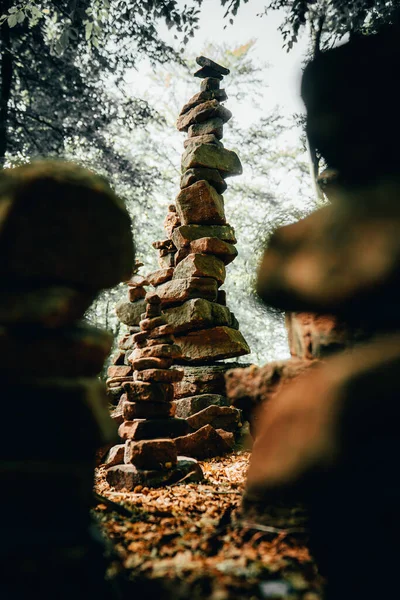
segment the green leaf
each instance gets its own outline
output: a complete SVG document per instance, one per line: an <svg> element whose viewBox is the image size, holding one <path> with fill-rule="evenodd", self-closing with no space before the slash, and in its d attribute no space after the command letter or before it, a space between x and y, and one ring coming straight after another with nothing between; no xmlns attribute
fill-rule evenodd
<svg viewBox="0 0 400 600"><path fill-rule="evenodd" d="M17 24L17 15L14 13L7 18L7 22L9 27L12 28Z"/></svg>
<svg viewBox="0 0 400 600"><path fill-rule="evenodd" d="M93 27L93 21L90 21L85 24L85 39L88 40L91 38Z"/></svg>
<svg viewBox="0 0 400 600"><path fill-rule="evenodd" d="M17 19L18 23L22 23L24 20L26 16L23 10L20 10L17 14Z"/></svg>

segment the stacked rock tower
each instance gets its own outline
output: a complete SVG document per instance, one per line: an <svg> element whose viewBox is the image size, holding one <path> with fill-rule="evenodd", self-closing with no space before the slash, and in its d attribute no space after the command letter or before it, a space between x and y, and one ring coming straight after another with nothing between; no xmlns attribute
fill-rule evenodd
<svg viewBox="0 0 400 600"><path fill-rule="evenodd" d="M225 371L238 364L222 361L249 353L248 345L239 330L237 320L226 305L226 293L221 288L226 276L226 266L237 257L235 232L225 219L223 192L227 189L226 178L243 172L240 160L234 152L225 149L222 144L223 126L231 117L231 112L220 103L228 98L220 83L229 70L204 57L199 57L197 61L201 67L194 75L202 79L201 90L183 107L177 122L178 130L187 132L182 159L182 175L176 203L170 205L164 224L166 239L154 242L153 246L158 252L159 269L143 278L137 275L129 282L128 301L121 301L116 308L118 318L130 328L119 344L119 351L109 372L109 396L113 404L119 404L113 413L123 439L137 439L135 431L149 431L148 437L173 437L178 453L197 458L206 458L228 452L234 442L234 435L241 427L242 415L238 409L230 407L225 394ZM186 431L168 433L166 429L154 430L155 424L127 425L134 409L137 420L143 408L128 406L127 402L140 402L135 390L165 385L167 390L160 392L157 414L168 412L170 421L183 422L188 426ZM172 334L179 352L173 355L173 362L179 365L180 376L175 369L174 381L169 374L165 382L158 381L141 366L168 358L152 355L153 342L161 333L167 343ZM106 461L110 470L108 478L115 485L123 485L124 478L116 475L117 468L112 469L126 458L126 446L121 445L110 453ZM146 315L140 316L146 303L143 287L151 286L156 296L150 292L147 296ZM160 402L175 399L173 413ZM149 333L149 328L159 319L163 321ZM132 475L125 482L125 487L132 487ZM139 322L142 331L136 335ZM124 467L125 472L133 469Z"/></svg>
<svg viewBox="0 0 400 600"><path fill-rule="evenodd" d="M3 569L0 593L1 598L26 597L31 594L46 598L53 597L55 588L59 598L84 597L93 592L100 598L105 598L103 551L93 535L90 511L92 506L95 453L98 447L116 440L116 429L109 415L105 390L98 377L112 344L112 336L80 320L98 292L129 277L134 257L130 218L123 205L102 178L71 163L52 161L41 161L13 169L5 169L0 176L0 245L2 250L0 304L0 369L4 402L0 465L3 487L8 491L1 498L2 513L8 515L2 527L3 549L0 553Z"/></svg>

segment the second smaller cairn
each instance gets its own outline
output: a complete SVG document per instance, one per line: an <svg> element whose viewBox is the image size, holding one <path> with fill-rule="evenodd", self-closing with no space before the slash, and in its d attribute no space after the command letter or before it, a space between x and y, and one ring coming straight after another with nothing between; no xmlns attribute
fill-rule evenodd
<svg viewBox="0 0 400 600"><path fill-rule="evenodd" d="M140 322L140 332L133 335L135 347L128 359L134 371L132 381L125 381L122 385L124 392L121 397L118 407L121 417L119 436L125 443L113 447L109 453L107 461L107 482L117 489L135 490L138 486L155 487L175 483L182 479L199 482L203 477L201 468L195 459L179 456L174 438L185 436L192 430L185 419L175 418L176 405L174 401L174 384L183 378L183 371L170 368L175 360L180 358L182 353L171 334L171 329L161 311L161 300L156 293L147 293L146 298L146 310Z"/></svg>

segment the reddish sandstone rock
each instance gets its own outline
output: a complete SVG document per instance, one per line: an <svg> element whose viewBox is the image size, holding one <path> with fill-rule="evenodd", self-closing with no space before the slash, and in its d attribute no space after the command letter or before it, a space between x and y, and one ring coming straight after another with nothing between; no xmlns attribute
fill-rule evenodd
<svg viewBox="0 0 400 600"><path fill-rule="evenodd" d="M181 261L175 269L173 279L181 279L197 277L209 277L215 279L220 287L224 282L226 277L226 272L224 263L220 259L213 255L209 254L189 254L185 259Z"/></svg>
<svg viewBox="0 0 400 600"><path fill-rule="evenodd" d="M149 347L161 344L165 344L170 345L175 343L175 339L173 335L162 335L152 339L154 338L148 338L145 345ZM155 330L153 330L152 333L153 335Z"/></svg>
<svg viewBox="0 0 400 600"><path fill-rule="evenodd" d="M115 310L119 320L123 323L130 326L139 324L141 318L141 314L144 312L146 305L146 301L142 299L135 302L131 302L121 301L116 304Z"/></svg>
<svg viewBox="0 0 400 600"><path fill-rule="evenodd" d="M168 324L174 327L174 333L180 333L197 329L201 329L218 325L231 325L231 315L229 309L216 303L200 298L196 298L188 301L177 307L170 308L165 310L164 314Z"/></svg>
<svg viewBox="0 0 400 600"><path fill-rule="evenodd" d="M166 216L164 220L164 229L169 238L170 238L174 229L181 224L179 217L176 211L176 206L174 205L170 205L170 209ZM172 206L174 210L171 210Z"/></svg>
<svg viewBox="0 0 400 600"><path fill-rule="evenodd" d="M235 434L229 431L225 431L224 429L216 429L217 433L221 436L231 449L233 449L235 445Z"/></svg>
<svg viewBox="0 0 400 600"><path fill-rule="evenodd" d="M240 175L242 172L242 165L236 153L224 148L219 148L211 144L206 144L194 147L189 146L182 156L181 168L183 172L191 168L202 167L214 169L218 170L224 178L231 176Z"/></svg>
<svg viewBox="0 0 400 600"><path fill-rule="evenodd" d="M41 285L47 285L51 282L62 282L66 285L81 290L97 290L113 286L129 278L134 260L134 251L131 230L131 220L122 202L111 189L105 179L70 162L48 160L34 162L16 168L3 170L0 186L0 238L2 259L0 263L0 275L3 286L6 280L34 281Z"/></svg>
<svg viewBox="0 0 400 600"><path fill-rule="evenodd" d="M144 286L150 285L146 278L140 275L136 274L135 274L125 283L129 286L127 287L132 287L136 289L142 288Z"/></svg>
<svg viewBox="0 0 400 600"><path fill-rule="evenodd" d="M206 180L201 180L181 190L176 200L177 211L182 225L194 224L213 225L221 225L226 223L223 198Z"/></svg>
<svg viewBox="0 0 400 600"><path fill-rule="evenodd" d="M257 434L258 426L256 409L260 404L269 402L276 394L281 392L285 386L292 382L297 378L307 372L309 368L318 365L317 361L313 360L305 360L294 358L289 360L275 361L267 364L260 368L255 365L245 368L229 370L226 373L226 393L232 405L243 411L244 419L250 421L252 425L252 436Z"/></svg>
<svg viewBox="0 0 400 600"><path fill-rule="evenodd" d="M202 123L196 123L190 126L188 130L188 137L196 137L202 135L214 134L220 140L223 136L223 125L224 123L222 119L218 117L215 117L206 121Z"/></svg>
<svg viewBox="0 0 400 600"><path fill-rule="evenodd" d="M349 478L361 473L368 478L364 485L369 485L369 476L365 463L365 450L369 447L373 452L372 456L382 462L382 468L386 469L390 454L380 454L381 445L392 449L398 445L398 375L400 363L400 335L395 334L385 336L341 353L328 359L285 388L268 403L268 410L260 411L259 434L254 444L248 479L249 489L273 490L292 487L304 481L309 489L319 490L319 480L321 473L337 473L350 468ZM307 475L313 477L315 488L310 488L312 481ZM395 444L386 446L388 440Z"/></svg>
<svg viewBox="0 0 400 600"><path fill-rule="evenodd" d="M238 363L218 363L213 365L191 366L180 366L184 373L184 379L176 384L174 384L175 394L175 398L181 398L203 394L217 394L226 396L225 373L229 370L235 368L244 368L250 365L241 365Z"/></svg>
<svg viewBox="0 0 400 600"><path fill-rule="evenodd" d="M186 188L201 180L206 180L209 184L213 186L218 193L221 194L227 189L227 185L225 181L222 177L220 173L217 169L201 168L192 168L185 171L181 178L180 185L181 189ZM197 136L200 137L205 137L203 136Z"/></svg>
<svg viewBox="0 0 400 600"><path fill-rule="evenodd" d="M132 402L124 401L122 408L123 421L130 421L136 419L143 419L166 418L175 416L176 407L174 403L158 402L155 403L151 402Z"/></svg>
<svg viewBox="0 0 400 600"><path fill-rule="evenodd" d="M189 279L174 279L157 287L157 292L159 295L163 304L166 305L175 304L186 301L192 298L205 298L206 300L215 301L217 297L217 293L218 285L216 280L208 277L193 277ZM173 329L168 332L173 334Z"/></svg>
<svg viewBox="0 0 400 600"><path fill-rule="evenodd" d="M146 358L142 358L130 360L133 369L137 370L154 369L169 369L171 366L173 361L170 359L151 357Z"/></svg>
<svg viewBox="0 0 400 600"><path fill-rule="evenodd" d="M228 406L229 402L226 397L218 394L203 394L179 399L175 401L176 407L176 417L187 418L212 405L221 406Z"/></svg>
<svg viewBox="0 0 400 600"><path fill-rule="evenodd" d="M104 461L103 461L107 469L112 467L116 465L123 464L124 462L125 448L125 444L119 444L112 447L107 454Z"/></svg>
<svg viewBox="0 0 400 600"><path fill-rule="evenodd" d="M124 422L118 429L119 436L124 440L131 439L136 440L162 438L174 438L180 436L185 435L191 431L190 427L186 420L175 418L167 418L163 419L150 419L152 420L139 419Z"/></svg>
<svg viewBox="0 0 400 600"><path fill-rule="evenodd" d="M112 337L107 332L82 324L61 329L44 329L40 337L35 330L8 329L0 326L0 374L14 375L21 372L21 353L22 349L25 358L22 371L25 377L30 375L41 377L63 376L67 377L94 376L101 371L104 361L111 349L112 343Z"/></svg>
<svg viewBox="0 0 400 600"><path fill-rule="evenodd" d="M146 318L152 318L157 317L162 315L161 305L147 304L146 308L145 317Z"/></svg>
<svg viewBox="0 0 400 600"><path fill-rule="evenodd" d="M226 265L232 262L237 256L238 252L235 246L220 239L215 237L205 237L191 241L189 247L191 253L211 254L216 256Z"/></svg>
<svg viewBox="0 0 400 600"><path fill-rule="evenodd" d="M141 371L135 371L134 376L135 380L140 381L151 381L163 383L175 383L179 381L183 378L183 372L179 370L175 369L148 369Z"/></svg>
<svg viewBox="0 0 400 600"><path fill-rule="evenodd" d="M236 239L234 229L229 225L194 225L183 225L175 229L172 236L175 244L178 249L189 246L192 241L200 238L209 237L215 237L232 244L236 244Z"/></svg>
<svg viewBox="0 0 400 600"><path fill-rule="evenodd" d="M147 276L148 282L149 280L150 285L156 286L161 284L172 279L173 273L174 273L174 269L175 268L171 267L169 268L161 269L152 273L151 274Z"/></svg>
<svg viewBox="0 0 400 600"><path fill-rule="evenodd" d="M141 315L141 319L139 323L140 329L144 331L150 331L155 328L157 328L161 326L166 324L166 320L165 320L164 316L162 316L146 319L148 318L142 318L146 316L145 314Z"/></svg>
<svg viewBox="0 0 400 600"><path fill-rule="evenodd" d="M124 378L132 374L132 367L128 366L109 366L107 370L107 374L109 378L120 377L124 377Z"/></svg>
<svg viewBox="0 0 400 600"><path fill-rule="evenodd" d="M190 125L203 122L213 118L219 118L223 123L228 121L232 115L231 111L230 111L219 103L218 100L209 100L196 106L178 118L176 126L179 131L187 131Z"/></svg>
<svg viewBox="0 0 400 600"><path fill-rule="evenodd" d="M118 341L118 346L121 350L126 351L133 349L133 348L135 344L134 335L136 334L126 334Z"/></svg>
<svg viewBox="0 0 400 600"><path fill-rule="evenodd" d="M211 362L217 360L244 355L250 352L249 348L241 333L237 330L224 326L221 326L213 328L190 332L185 335L176 336L176 343L180 346L183 356L177 361L196 363Z"/></svg>
<svg viewBox="0 0 400 600"><path fill-rule="evenodd" d="M235 431L242 425L241 420L241 411L233 407L212 405L203 409L197 413L187 418L187 421L192 428L196 430L199 429L205 425L211 425L216 429L220 428L229 431Z"/></svg>
<svg viewBox="0 0 400 600"><path fill-rule="evenodd" d="M119 401L120 397L123 393L124 391L121 385L119 385L119 386L107 388L107 398L110 404L113 406L117 405Z"/></svg>
<svg viewBox="0 0 400 600"><path fill-rule="evenodd" d="M119 377L109 378L106 380L106 384L108 388L119 387L125 382L129 382L132 381L132 376L128 376L126 377Z"/></svg>
<svg viewBox="0 0 400 600"><path fill-rule="evenodd" d="M398 318L398 297L400 270L400 238L398 234L400 215L398 199L398 186L387 182L376 187L360 188L348 193L346 200L325 206L297 223L280 228L271 238L259 270L257 289L260 295L267 303L289 310L313 312L325 314L340 314L342 318L356 324L365 319L371 327L372 322L391 329ZM381 311L374 310L377 305L386 307ZM377 202L375 198L385 198L384 202Z"/></svg>
<svg viewBox="0 0 400 600"><path fill-rule="evenodd" d="M174 396L174 389L172 384L167 384L151 383L139 381L132 381L123 383L123 388L127 396L127 399L132 402L160 402L160 403L172 401Z"/></svg>
<svg viewBox="0 0 400 600"><path fill-rule="evenodd" d="M124 420L123 413L123 408L124 398L125 394L122 394L120 398L117 406L110 412L110 416L113 421L117 427L121 425L122 424Z"/></svg>
<svg viewBox="0 0 400 600"><path fill-rule="evenodd" d="M128 298L130 302L135 302L144 298L146 294L146 290L142 287L128 287Z"/></svg>
<svg viewBox="0 0 400 600"><path fill-rule="evenodd" d="M185 483L198 482L203 479L203 474L200 465L193 459L186 457L178 457L177 465L173 469L161 471L159 470L144 470L138 469L133 465L121 465L115 466L109 469L106 474L106 479L110 486L118 490L133 491L139 485L145 486L151 488L172 485L184 479Z"/></svg>
<svg viewBox="0 0 400 600"><path fill-rule="evenodd" d="M165 251L165 253L171 253L175 252L176 248L175 249L174 244L171 239L167 239L153 242L152 245L155 249L162 251Z"/></svg>
<svg viewBox="0 0 400 600"><path fill-rule="evenodd" d="M154 346L135 349L131 355L130 354L129 360L133 360L141 358L150 358L148 357L156 358L160 358L173 359L177 358L181 356L181 352L180 347L176 344L160 344Z"/></svg>
<svg viewBox="0 0 400 600"><path fill-rule="evenodd" d="M211 425L206 425L197 430L198 431L173 439L177 448L178 454L182 454L186 456L191 456L202 460L205 459L223 455L231 450L229 445L217 432Z"/></svg>
<svg viewBox="0 0 400 600"><path fill-rule="evenodd" d="M333 315L324 315L312 313L292 313L285 314L285 323L288 334L289 344L291 355L296 357L308 359L321 358L352 345L367 332L355 329L338 317Z"/></svg>
<svg viewBox="0 0 400 600"><path fill-rule="evenodd" d="M137 469L158 470L168 470L177 465L177 450L174 442L170 439L156 439L152 440L145 440L137 442L128 439L125 444L125 451L124 460L125 464L133 464Z"/></svg>
<svg viewBox="0 0 400 600"><path fill-rule="evenodd" d="M179 115L180 116L186 113L191 109L198 105L211 100L217 100L222 102L227 100L227 96L225 90L217 88L218 89L207 90L201 91L195 94L183 107Z"/></svg>

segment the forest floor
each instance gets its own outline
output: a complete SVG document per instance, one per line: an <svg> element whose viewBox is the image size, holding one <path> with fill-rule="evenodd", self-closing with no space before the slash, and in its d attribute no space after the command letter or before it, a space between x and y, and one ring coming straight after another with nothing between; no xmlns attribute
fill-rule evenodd
<svg viewBox="0 0 400 600"><path fill-rule="evenodd" d="M205 600L273 599L290 600L321 600L323 596L323 582L308 551L306 530L298 525L298 509L294 509L282 516L278 508L271 508L263 516L262 523L244 521L240 514L240 506L250 452L238 451L224 457L200 461L206 479L200 483L183 483L158 489L140 488L130 493L112 491L106 482L104 468L98 468L96 476L96 491L107 499L117 503L125 509L126 515L119 514L108 505L101 503L96 506L94 513L104 534L112 543L116 557L110 569L110 577L117 576L121 571L140 593L140 598L156 598L160 600Z"/></svg>

